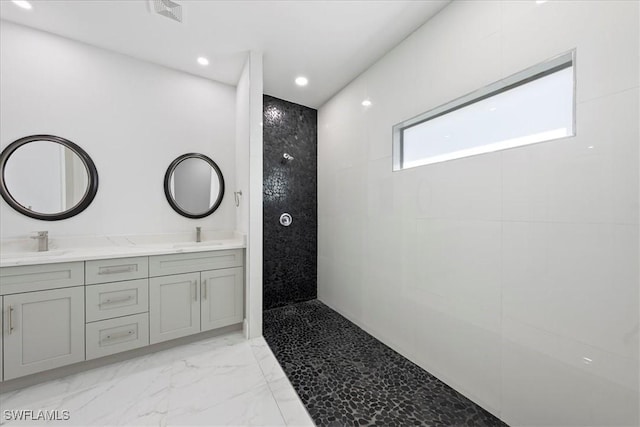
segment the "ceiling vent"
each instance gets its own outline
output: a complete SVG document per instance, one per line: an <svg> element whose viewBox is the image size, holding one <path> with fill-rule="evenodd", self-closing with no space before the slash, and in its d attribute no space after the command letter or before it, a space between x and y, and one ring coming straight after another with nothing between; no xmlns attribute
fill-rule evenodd
<svg viewBox="0 0 640 427"><path fill-rule="evenodd" d="M182 6L176 2L169 0L154 0L154 6L155 12L166 17L178 22L182 22Z"/></svg>

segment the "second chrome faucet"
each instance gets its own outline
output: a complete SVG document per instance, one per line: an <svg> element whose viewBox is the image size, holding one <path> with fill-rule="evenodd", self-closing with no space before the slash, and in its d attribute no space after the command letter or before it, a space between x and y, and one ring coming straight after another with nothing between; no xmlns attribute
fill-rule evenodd
<svg viewBox="0 0 640 427"><path fill-rule="evenodd" d="M36 236L31 236L32 239L37 239L38 241L38 252L43 252L48 251L48 231L38 231Z"/></svg>

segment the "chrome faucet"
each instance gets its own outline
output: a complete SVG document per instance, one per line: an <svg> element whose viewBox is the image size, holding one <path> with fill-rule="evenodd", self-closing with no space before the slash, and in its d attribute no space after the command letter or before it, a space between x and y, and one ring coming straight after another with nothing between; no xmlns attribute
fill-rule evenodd
<svg viewBox="0 0 640 427"><path fill-rule="evenodd" d="M201 227L196 227L196 242L201 242Z"/></svg>
<svg viewBox="0 0 640 427"><path fill-rule="evenodd" d="M37 239L38 241L38 252L41 252L48 251L48 231L39 231L36 236L31 236L32 239Z"/></svg>

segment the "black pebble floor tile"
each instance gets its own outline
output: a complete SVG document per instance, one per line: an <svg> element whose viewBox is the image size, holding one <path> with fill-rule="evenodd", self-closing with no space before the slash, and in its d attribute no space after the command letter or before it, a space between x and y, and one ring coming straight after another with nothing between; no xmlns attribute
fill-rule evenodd
<svg viewBox="0 0 640 427"><path fill-rule="evenodd" d="M317 426L496 426L507 426L498 419L425 371L388 347L319 301L315 300L264 311L264 336Z"/></svg>

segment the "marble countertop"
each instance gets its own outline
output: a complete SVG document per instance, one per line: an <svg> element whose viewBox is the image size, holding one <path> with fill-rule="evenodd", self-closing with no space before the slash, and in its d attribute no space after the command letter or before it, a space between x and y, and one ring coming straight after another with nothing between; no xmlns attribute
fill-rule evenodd
<svg viewBox="0 0 640 427"><path fill-rule="evenodd" d="M8 239L0 241L0 267L43 264L116 258L184 253L245 248L246 244L245 235L235 232L225 232L202 230L202 242L195 243L194 233L180 233L149 235L99 236L83 237L49 237L49 251L43 252L37 252L37 241L29 238L15 239Z"/></svg>

